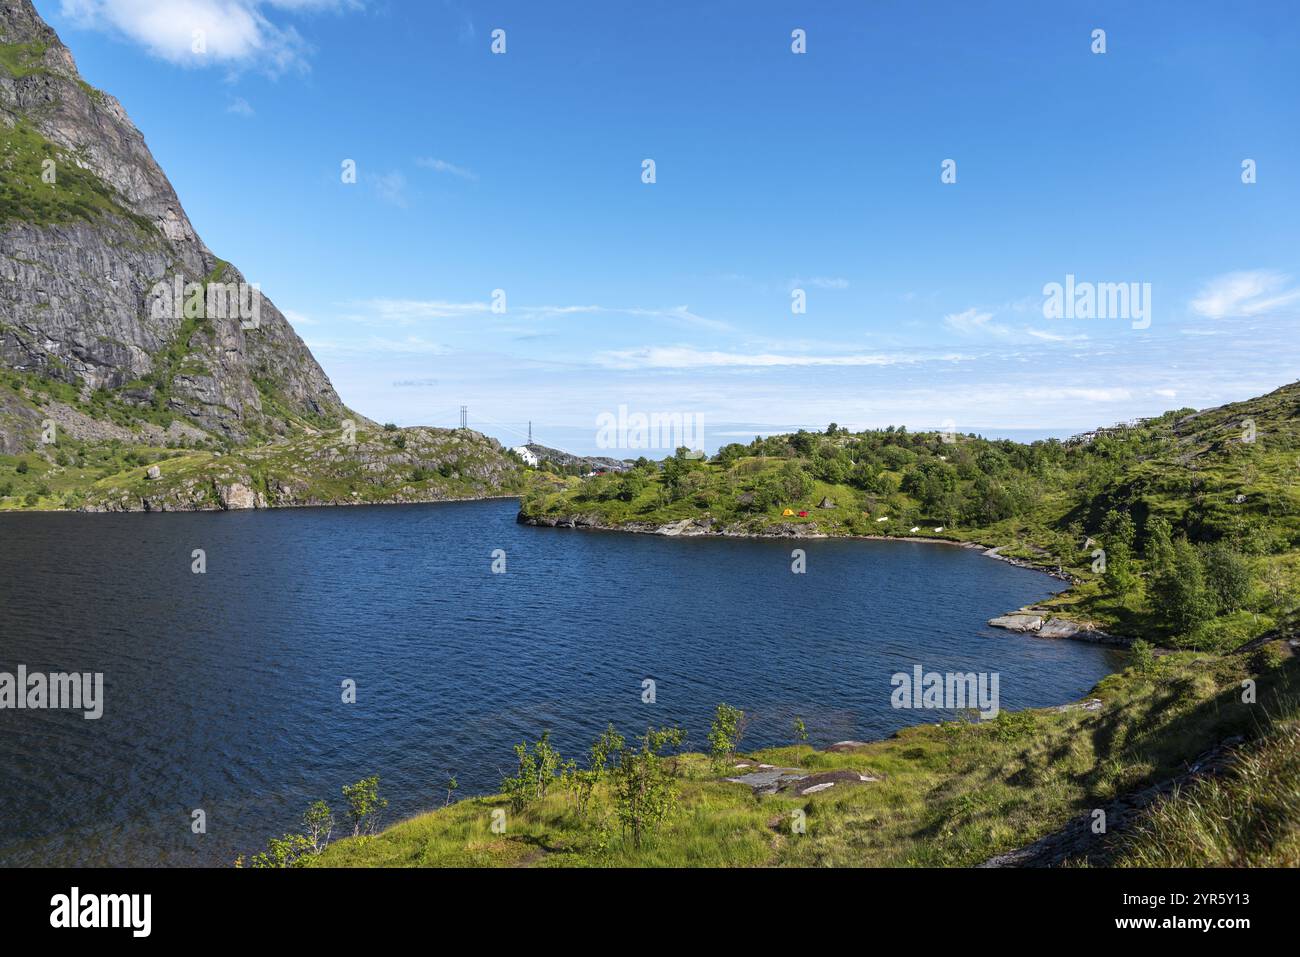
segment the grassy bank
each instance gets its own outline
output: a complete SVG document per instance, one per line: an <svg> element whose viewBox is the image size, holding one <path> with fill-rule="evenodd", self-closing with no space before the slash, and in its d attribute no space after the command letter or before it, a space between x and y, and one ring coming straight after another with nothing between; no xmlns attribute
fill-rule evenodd
<svg viewBox="0 0 1300 957"><path fill-rule="evenodd" d="M894 737L841 751L816 751L803 744L765 750L748 756L758 762L819 774L848 771L833 786L815 793L756 794L748 785L727 782L740 757L719 766L703 753L664 755L674 787L670 811L655 835L636 848L620 819L619 783L612 770L601 778L584 813L575 794L557 777L545 796L515 811L506 795L468 799L395 825L374 836L339 840L302 864L327 866L971 866L1044 836L1116 797L1174 777L1207 748L1234 735L1261 742L1257 752L1269 755L1294 736L1300 666L1283 652L1227 656L1185 652L1162 657L1103 680L1092 694L1101 704L1002 713L995 721L962 721L908 728ZM1293 862L1295 828L1300 826L1290 759L1268 762L1269 773L1252 772L1176 794L1142 819L1141 838L1105 853L1116 862L1143 862L1161 850L1163 863L1176 866L1250 862L1264 864ZM1170 830L1194 831L1179 809L1196 801L1201 821L1214 821L1220 804L1255 817L1278 810L1268 827L1291 838L1247 847L1239 843L1261 832L1260 825L1246 822L1216 842L1166 839ZM1275 795L1283 778L1290 800L1271 800L1264 810L1250 812L1254 794ZM1242 680L1256 681L1256 703L1242 702ZM504 815L505 833L493 832L493 814Z"/></svg>

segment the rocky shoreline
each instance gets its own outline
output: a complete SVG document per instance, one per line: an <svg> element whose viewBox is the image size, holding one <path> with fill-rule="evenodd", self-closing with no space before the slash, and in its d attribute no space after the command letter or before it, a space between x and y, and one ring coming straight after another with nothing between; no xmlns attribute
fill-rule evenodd
<svg viewBox="0 0 1300 957"><path fill-rule="evenodd" d="M786 522L767 532L755 532L738 524L724 525L711 518L688 518L666 523L644 522L609 523L590 513L555 516L532 516L521 509L516 518L517 523L538 527L582 529L586 530L659 535L669 537L713 537L767 539L836 539L916 542L974 549L986 556L1015 566L1043 573L1073 586L1080 581L1066 572L1001 554L999 546L990 547L977 542L915 536L857 535L830 535L821 531L807 531L808 526ZM1132 639L1103 632L1090 622L1079 622L1024 609L988 620L990 626L1027 634L1046 639L1065 639L1123 647L1130 646Z"/></svg>

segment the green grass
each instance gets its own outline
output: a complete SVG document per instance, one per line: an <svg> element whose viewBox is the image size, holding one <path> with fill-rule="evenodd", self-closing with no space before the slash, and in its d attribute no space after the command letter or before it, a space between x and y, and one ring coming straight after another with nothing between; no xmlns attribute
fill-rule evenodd
<svg viewBox="0 0 1300 957"><path fill-rule="evenodd" d="M47 71L41 62L49 45L38 41L24 43L0 43L0 69L13 78L20 78Z"/></svg>
<svg viewBox="0 0 1300 957"><path fill-rule="evenodd" d="M474 798L403 821L375 836L338 840L308 864L327 866L971 866L1057 830L1073 817L1125 793L1172 777L1209 746L1231 735L1260 736L1271 754L1284 754L1286 738L1271 746L1269 714L1295 708L1300 674L1295 658L1253 676L1259 687L1258 705L1241 703L1239 682L1252 672L1247 659L1185 653L1164 657L1146 673L1127 671L1107 678L1093 691L1104 703L1101 711L1041 709L993 722L970 721L918 726L848 753L817 752L802 744L753 754L760 762L815 771L849 769L884 778L861 785L842 784L808 797L754 795L746 785L727 783L702 754L681 757L677 808L657 838L637 852L618 830L611 793L601 786L585 818L557 785L545 799L519 814L507 813L505 834L491 831L492 812L509 807L503 796ZM1224 806L1257 823L1229 831L1216 860L1241 864L1242 842L1252 840L1275 805L1241 809L1226 799L1201 798L1207 820ZM1299 817L1295 800L1296 751L1248 774L1282 783L1273 788L1293 830ZM1168 844L1164 865L1194 865L1205 857L1197 848ZM790 824L797 810L806 815L807 833L796 834ZM1160 833L1133 848L1161 844Z"/></svg>
<svg viewBox="0 0 1300 957"><path fill-rule="evenodd" d="M132 225L151 241L161 241L153 224L148 219L128 210L119 195L92 172L80 165L72 154L49 141L24 120L19 120L11 127L0 123L0 222L15 220L41 225L64 223L80 220L95 221L104 217L113 217ZM53 161L54 183L43 181L47 161Z"/></svg>
<svg viewBox="0 0 1300 957"><path fill-rule="evenodd" d="M1300 867L1300 709L1291 701L1284 712L1272 718L1265 735L1242 751L1227 774L1200 780L1157 801L1122 839L1113 863L1127 867Z"/></svg>

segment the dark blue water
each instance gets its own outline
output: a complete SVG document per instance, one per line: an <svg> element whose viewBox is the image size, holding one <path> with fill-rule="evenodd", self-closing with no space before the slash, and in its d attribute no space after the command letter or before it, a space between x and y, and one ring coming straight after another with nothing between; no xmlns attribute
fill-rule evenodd
<svg viewBox="0 0 1300 957"><path fill-rule="evenodd" d="M1117 664L1111 653L1092 645L1034 639L986 628L985 619L1058 591L1059 582L962 548L894 542L807 541L808 572L791 574L789 541L683 539L532 528L515 524L516 502L497 502L206 514L0 516L0 671L103 671L106 712L97 722L66 711L0 710L0 864L225 864L295 826L306 804L321 797L340 807L339 787L374 773L391 801L387 822L442 804L444 781L454 772L464 795L496 790L515 743L548 727L562 752L576 757L611 719L629 736L650 724L680 723L702 749L714 705L724 700L751 713L746 747L791 743L793 715L804 716L813 745L880 736L938 715L890 709L891 674L912 668L1001 673L1001 707L1043 706L1077 698ZM191 573L191 551L206 550L207 575ZM191 810L206 811L207 834L191 834ZM507 573L491 573L492 550L506 550ZM357 682L357 703L341 702L343 679ZM655 704L641 703L645 678L658 683Z"/></svg>

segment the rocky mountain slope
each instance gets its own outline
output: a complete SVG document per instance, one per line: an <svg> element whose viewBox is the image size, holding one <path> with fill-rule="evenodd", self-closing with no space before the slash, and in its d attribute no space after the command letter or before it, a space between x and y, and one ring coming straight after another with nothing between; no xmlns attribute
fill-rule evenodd
<svg viewBox="0 0 1300 957"><path fill-rule="evenodd" d="M92 431L96 422L139 430L141 437L209 435L216 442L238 444L335 426L349 414L322 369L276 307L261 296L255 325L244 315L216 315L202 295L200 308L158 308L157 284L216 283L233 290L246 281L237 268L219 259L199 238L170 183L117 99L84 83L70 53L27 0L0 0L0 365L15 386L0 392L0 452L26 451L37 446L39 421L52 416L36 413L30 400L36 391L49 394L59 416ZM255 294L243 288L246 306Z"/></svg>

